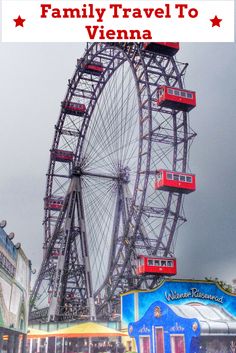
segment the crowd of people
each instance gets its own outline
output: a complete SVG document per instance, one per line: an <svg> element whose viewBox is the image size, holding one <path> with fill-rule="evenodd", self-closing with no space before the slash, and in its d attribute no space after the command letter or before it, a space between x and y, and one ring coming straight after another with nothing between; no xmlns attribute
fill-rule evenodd
<svg viewBox="0 0 236 353"><path fill-rule="evenodd" d="M121 343L111 342L107 341L109 342L99 342L97 343L95 342L91 344L91 353L125 353L125 346Z"/></svg>

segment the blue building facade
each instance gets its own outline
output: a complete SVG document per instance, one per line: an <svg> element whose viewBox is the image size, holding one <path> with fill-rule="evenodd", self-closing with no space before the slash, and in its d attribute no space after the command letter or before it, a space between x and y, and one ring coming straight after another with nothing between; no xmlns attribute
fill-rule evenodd
<svg viewBox="0 0 236 353"><path fill-rule="evenodd" d="M135 340L137 353L144 353L235 353L236 351L236 296L225 291L214 282L186 280L164 280L157 289L146 291L133 291L122 295L122 320L124 327L128 327L128 334Z"/></svg>

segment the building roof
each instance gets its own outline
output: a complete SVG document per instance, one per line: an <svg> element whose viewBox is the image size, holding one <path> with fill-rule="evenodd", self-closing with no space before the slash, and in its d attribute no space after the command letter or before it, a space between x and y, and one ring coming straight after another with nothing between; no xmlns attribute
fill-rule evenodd
<svg viewBox="0 0 236 353"><path fill-rule="evenodd" d="M47 337L48 336L63 337L104 337L127 336L127 334L99 324L95 322L85 322L83 323L77 324L66 328L55 331L48 333Z"/></svg>
<svg viewBox="0 0 236 353"><path fill-rule="evenodd" d="M201 335L236 335L236 319L223 309L218 306L212 305L190 305L184 304L182 305L170 305L170 308L179 316L186 318L195 318L199 321L201 330Z"/></svg>

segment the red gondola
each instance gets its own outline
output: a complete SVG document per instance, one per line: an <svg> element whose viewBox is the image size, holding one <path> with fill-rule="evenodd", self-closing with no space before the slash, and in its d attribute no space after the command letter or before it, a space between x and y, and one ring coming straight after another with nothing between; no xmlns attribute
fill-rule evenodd
<svg viewBox="0 0 236 353"><path fill-rule="evenodd" d="M59 211L62 209L63 205L63 201L64 201L63 197L52 197L50 198L46 198L44 199L45 205L44 203L44 208L48 210Z"/></svg>
<svg viewBox="0 0 236 353"><path fill-rule="evenodd" d="M90 73L96 76L100 76L103 72L104 70L103 66L100 62L92 61L94 62L86 63L83 65L82 65L86 73Z"/></svg>
<svg viewBox="0 0 236 353"><path fill-rule="evenodd" d="M179 42L146 42L148 43L143 43L143 49L149 51L155 52L161 54L170 56L174 56L179 50L180 46L179 47Z"/></svg>
<svg viewBox="0 0 236 353"><path fill-rule="evenodd" d="M51 151L51 155L52 159L56 161L68 163L73 161L74 155L72 151L68 151L64 150L55 149Z"/></svg>
<svg viewBox="0 0 236 353"><path fill-rule="evenodd" d="M176 260L175 258L152 257L148 257L141 254L138 258L138 265L136 271L137 275L153 274L171 276L176 275L177 271Z"/></svg>
<svg viewBox="0 0 236 353"><path fill-rule="evenodd" d="M67 114L79 116L83 116L85 114L86 110L86 108L85 104L63 101L65 102L62 102L63 111Z"/></svg>
<svg viewBox="0 0 236 353"><path fill-rule="evenodd" d="M60 253L59 249L53 249L51 253L51 256L55 259L57 259L59 257Z"/></svg>
<svg viewBox="0 0 236 353"><path fill-rule="evenodd" d="M196 93L193 91L186 90L174 87L164 86L160 86L157 93L157 102L159 106L173 109L180 110L188 112L193 109L196 105Z"/></svg>
<svg viewBox="0 0 236 353"><path fill-rule="evenodd" d="M157 171L155 185L155 189L158 190L177 192L187 194L192 192L196 190L196 184L195 175L191 174L182 173L178 172L165 170L162 169Z"/></svg>

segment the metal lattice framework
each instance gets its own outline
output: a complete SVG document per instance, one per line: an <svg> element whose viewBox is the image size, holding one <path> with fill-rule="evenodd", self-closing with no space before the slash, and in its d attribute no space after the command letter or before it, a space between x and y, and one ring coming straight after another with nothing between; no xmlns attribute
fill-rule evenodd
<svg viewBox="0 0 236 353"><path fill-rule="evenodd" d="M58 149L73 152L73 161L66 163L50 159L47 181L46 198L62 198L63 206L60 212L45 209L45 230L44 259L32 294L31 321L68 320L108 315L110 319L117 309L117 294L135 288L153 288L159 279L155 276L136 276L135 271L135 258L140 254L155 256L173 256L176 230L185 220L182 207L183 195L175 192L162 192L154 189L154 181L157 168L163 167L167 169L187 172L189 147L195 134L190 127L187 113L159 107L156 102L157 90L160 85L165 85L183 88L183 80L187 65L176 61L175 58L146 51L137 43L113 45L106 43L96 43L88 45L84 56L78 63L73 77L69 82L65 101L86 104L86 113L82 116L71 115L62 108L60 116L56 125L52 151ZM83 69L83 62L100 62L103 67L102 75L95 75ZM56 250L58 257L53 256Z"/></svg>

